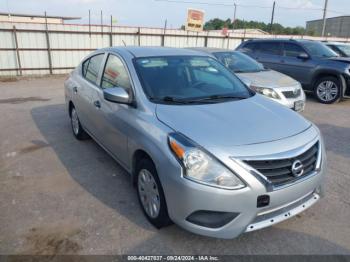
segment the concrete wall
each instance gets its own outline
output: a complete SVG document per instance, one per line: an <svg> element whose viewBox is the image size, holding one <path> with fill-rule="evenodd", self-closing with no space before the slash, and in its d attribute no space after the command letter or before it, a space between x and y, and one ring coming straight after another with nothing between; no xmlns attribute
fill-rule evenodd
<svg viewBox="0 0 350 262"><path fill-rule="evenodd" d="M0 76L17 75L28 75L55 74L68 73L89 53L98 48L107 47L111 45L116 46L129 45L181 47L213 47L235 49L243 40L255 38L305 38L317 40L325 40L324 38L316 37L275 35L238 33L230 33L227 37L222 35L221 32L189 32L182 30L164 30L160 28L118 27L101 26L93 25L90 28L88 25L62 24L48 24L48 31L45 24L25 23L16 23L0 22ZM346 39L330 38L327 40L338 41L345 41Z"/></svg>

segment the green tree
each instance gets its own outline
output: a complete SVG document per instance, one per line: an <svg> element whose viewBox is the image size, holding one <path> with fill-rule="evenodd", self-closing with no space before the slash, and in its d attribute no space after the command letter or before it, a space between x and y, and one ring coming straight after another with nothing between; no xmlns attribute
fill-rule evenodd
<svg viewBox="0 0 350 262"><path fill-rule="evenodd" d="M270 31L270 24L262 22L254 21L245 21L238 19L232 25L232 23L231 19L229 19L223 20L219 18L215 18L210 20L205 23L204 28L206 30L220 30L226 27L230 29L259 29L268 32ZM278 23L274 23L272 26L272 33L275 34L298 35L302 35L306 33L305 28L298 26L300 27L285 27Z"/></svg>

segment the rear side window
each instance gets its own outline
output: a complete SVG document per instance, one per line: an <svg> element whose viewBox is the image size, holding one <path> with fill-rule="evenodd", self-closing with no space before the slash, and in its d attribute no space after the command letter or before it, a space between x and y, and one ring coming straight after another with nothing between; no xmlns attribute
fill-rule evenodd
<svg viewBox="0 0 350 262"><path fill-rule="evenodd" d="M285 56L293 57L297 57L301 54L299 53L305 53L305 50L301 47L298 45L291 43L284 43L284 52Z"/></svg>
<svg viewBox="0 0 350 262"><path fill-rule="evenodd" d="M259 52L269 54L275 55L279 55L281 54L280 43L278 42L260 42L257 48Z"/></svg>
<svg viewBox="0 0 350 262"><path fill-rule="evenodd" d="M104 54L98 54L100 55L96 55L85 61L82 66L82 71L83 77L90 81L94 83L98 82L97 81L98 74L103 60Z"/></svg>

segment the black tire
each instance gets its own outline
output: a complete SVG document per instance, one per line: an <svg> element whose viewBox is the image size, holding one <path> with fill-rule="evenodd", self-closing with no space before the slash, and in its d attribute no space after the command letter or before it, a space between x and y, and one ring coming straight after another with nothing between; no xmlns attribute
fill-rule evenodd
<svg viewBox="0 0 350 262"><path fill-rule="evenodd" d="M165 198L163 189L161 184L155 167L152 161L148 158L144 158L137 164L136 173L136 187L138 199L142 210L144 214L150 223L159 229L167 226L173 224L168 215L167 206ZM154 217L151 217L147 212L142 201L140 193L139 183L141 183L139 178L144 170L147 170L151 174L153 178L159 193L159 198L160 206L158 214Z"/></svg>
<svg viewBox="0 0 350 262"><path fill-rule="evenodd" d="M314 94L316 98L320 103L327 104L331 104L339 101L341 97L341 93L342 89L341 87L341 83L338 78L331 76L325 76L327 77L322 77L315 82L314 89ZM322 97L322 88L326 88L327 90L326 83L332 83L330 88L333 93L327 96L326 92Z"/></svg>
<svg viewBox="0 0 350 262"><path fill-rule="evenodd" d="M71 120L71 124L73 135L74 135L76 139L81 140L85 140L89 138L89 136L85 131L82 126L76 112L76 110L74 106L72 106L71 109L70 116ZM76 119L77 123L75 125L74 123Z"/></svg>

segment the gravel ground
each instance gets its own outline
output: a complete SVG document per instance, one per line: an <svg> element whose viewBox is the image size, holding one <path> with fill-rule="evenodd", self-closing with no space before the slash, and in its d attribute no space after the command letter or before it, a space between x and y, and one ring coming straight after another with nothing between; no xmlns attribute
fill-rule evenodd
<svg viewBox="0 0 350 262"><path fill-rule="evenodd" d="M149 224L141 212L136 197L136 193L126 172L92 140L80 142L73 138L64 105L63 76L34 79L24 79L12 82L0 82L0 235L0 254L252 254L350 254L350 128L350 100L333 105L321 105L309 97L304 115L319 126L324 135L327 149L329 170L327 180L326 197L302 214L270 228L245 234L233 240L223 240L204 237L189 233L174 225L159 231Z"/></svg>

